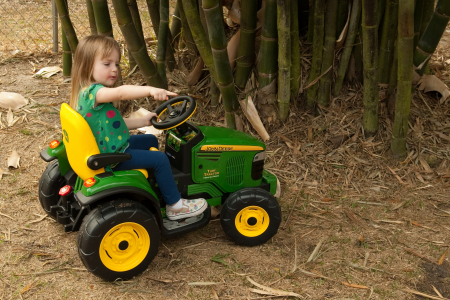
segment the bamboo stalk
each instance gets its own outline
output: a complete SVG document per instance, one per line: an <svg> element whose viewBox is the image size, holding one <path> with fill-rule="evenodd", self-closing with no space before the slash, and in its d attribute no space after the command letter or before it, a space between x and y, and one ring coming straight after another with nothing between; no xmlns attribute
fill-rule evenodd
<svg viewBox="0 0 450 300"><path fill-rule="evenodd" d="M310 5L309 7L308 22L307 43L313 43L314 37L314 26L315 14L314 10L315 6L315 1L317 0L311 0L309 1Z"/></svg>
<svg viewBox="0 0 450 300"><path fill-rule="evenodd" d="M132 16L133 22L139 35L139 36L144 44L145 44L144 34L143 33L142 24L136 0L127 0L130 12ZM136 63L130 51L128 51L129 61L129 69L132 70L136 65Z"/></svg>
<svg viewBox="0 0 450 300"><path fill-rule="evenodd" d="M149 13L152 23L154 31L159 43L159 38L158 33L159 35L160 17L160 8L159 1L161 0L146 0ZM176 64L172 46L168 47L166 47L166 60L167 66L171 72L173 70ZM167 36L167 40L168 40L171 46L170 42L172 39L170 32Z"/></svg>
<svg viewBox="0 0 450 300"><path fill-rule="evenodd" d="M181 0L177 0L175 9L173 14L172 19L170 30L172 36L172 40L171 43L173 48L176 49L178 48L178 43L180 38L181 32L181 27L182 27L179 9Z"/></svg>
<svg viewBox="0 0 450 300"><path fill-rule="evenodd" d="M339 0L337 16L336 27L336 40L338 39L340 34L344 28L347 21L349 10L349 0Z"/></svg>
<svg viewBox="0 0 450 300"><path fill-rule="evenodd" d="M398 72L397 97L395 105L395 115L392 133L391 150L395 157L402 159L407 156L406 139L408 128L408 123L410 108L413 70L411 66L413 62L414 28L414 0L401 0L399 3L399 14L398 19L400 20L398 28L398 33L399 37L398 42Z"/></svg>
<svg viewBox="0 0 450 300"><path fill-rule="evenodd" d="M315 5L314 10L314 33L313 44L312 59L309 77L308 84L310 84L320 76L322 62L324 31L324 22L325 0L314 0ZM315 105L317 95L318 83L315 83L308 88L307 93L306 105L307 109L313 109Z"/></svg>
<svg viewBox="0 0 450 300"><path fill-rule="evenodd" d="M184 7L187 4L183 4L182 0L179 7L180 11L180 15L182 26L182 36L184 43L184 44L189 50L189 51L193 56L197 56L198 51L195 40L194 40L192 31L190 28L189 22L185 14Z"/></svg>
<svg viewBox="0 0 450 300"><path fill-rule="evenodd" d="M395 45L394 48L394 56L390 73L389 80L389 85L387 93L388 96L392 95L397 86L397 82L398 64L398 51L396 48L399 46Z"/></svg>
<svg viewBox="0 0 450 300"><path fill-rule="evenodd" d="M255 50L256 26L257 22L257 1L251 0L241 0L241 8L240 37L237 56L235 76L235 83L238 88L242 90L244 89L254 64L255 56L254 54Z"/></svg>
<svg viewBox="0 0 450 300"><path fill-rule="evenodd" d="M143 44L135 27L126 0L112 0L113 4L119 26L126 41L129 50L135 59L148 85L161 88L164 87L164 83L158 73L148 54L147 49L145 44Z"/></svg>
<svg viewBox="0 0 450 300"><path fill-rule="evenodd" d="M337 76L334 87L333 92L333 96L337 97L340 93L345 76L349 63L355 40L356 35L358 30L361 14L361 0L353 0L352 9L350 17L349 27L343 50L340 58Z"/></svg>
<svg viewBox="0 0 450 300"><path fill-rule="evenodd" d="M160 19L158 39L158 43L156 59L156 63L158 72L164 84L164 88L168 89L167 88L166 63L165 59L166 49L168 38L168 33L170 32L169 27L169 0L160 0Z"/></svg>
<svg viewBox="0 0 450 300"><path fill-rule="evenodd" d="M394 55L393 51L396 37L397 33L398 15L398 4L399 0L388 0L386 7L379 50L379 58L378 62L379 72L378 71L379 78L379 82L385 84L389 82L389 77L392 60Z"/></svg>
<svg viewBox="0 0 450 300"><path fill-rule="evenodd" d="M71 76L72 64L72 53L68 42L65 33L63 29L62 31L62 48L63 52L62 56L63 72L63 76L65 77L69 77Z"/></svg>
<svg viewBox="0 0 450 300"><path fill-rule="evenodd" d="M66 35L67 40L70 46L72 53L74 53L76 49L78 42L78 40L72 23L70 18L68 9L65 0L55 0L55 1L60 18L61 22L61 25Z"/></svg>
<svg viewBox="0 0 450 300"><path fill-rule="evenodd" d="M386 6L387 1L390 1L388 0L376 0L378 4L377 15L377 26L379 27L383 18Z"/></svg>
<svg viewBox="0 0 450 300"><path fill-rule="evenodd" d="M424 5L425 0L416 0L414 14L414 49L417 45L420 37L422 22L423 15Z"/></svg>
<svg viewBox="0 0 450 300"><path fill-rule="evenodd" d="M421 75L423 74L425 69L424 67L431 57L435 50L448 23L450 16L450 1L444 0L439 0L436 6L435 11L427 27L419 41L417 46L414 52L414 66L416 67L416 71Z"/></svg>
<svg viewBox="0 0 450 300"><path fill-rule="evenodd" d="M111 20L108 5L106 0L92 0L92 4L95 17L96 25L98 34L105 36L113 37L113 32ZM128 6L127 9L128 11Z"/></svg>
<svg viewBox="0 0 450 300"><path fill-rule="evenodd" d="M277 21L277 4L276 0L266 0L265 5L264 18L261 33L261 41L259 57L260 57L258 72L258 76L259 88L261 89L270 84L277 76L277 60L278 55L277 50L278 46L277 27L276 29Z"/></svg>
<svg viewBox="0 0 450 300"><path fill-rule="evenodd" d="M330 101L330 93L332 77L333 72L329 69L333 66L334 56L334 52L336 40L336 30L337 14L338 10L339 0L327 0L326 12L325 19L325 35L323 48L322 61L321 74L323 74L319 82L317 101L317 103L323 106L328 106Z"/></svg>
<svg viewBox="0 0 450 300"><path fill-rule="evenodd" d="M291 4L290 0L277 0L277 19L278 41L278 63L279 67L278 86L278 106L280 119L283 123L287 120L289 112L289 106L291 90L290 87L290 78L291 56L291 50L290 27L291 20L290 5Z"/></svg>
<svg viewBox="0 0 450 300"><path fill-rule="evenodd" d="M299 14L298 1L291 1L291 25L290 23L291 28L290 32L291 38L291 82L291 95L293 98L293 100L297 100L300 87L301 75L301 60L299 34Z"/></svg>
<svg viewBox="0 0 450 300"><path fill-rule="evenodd" d="M215 68L217 72L217 84L222 95L226 119L228 128L236 129L235 114L239 108L239 104L235 90L232 72L227 51L227 42L223 25L223 14L222 7L219 3L219 0L204 0L202 2L206 20L208 26L209 38Z"/></svg>
<svg viewBox="0 0 450 300"><path fill-rule="evenodd" d="M213 78L216 83L218 82L214 60L209 39L204 30L201 21L197 7L197 0L182 0L182 4L180 7L180 13L186 17L187 25L194 41L197 49L199 53ZM185 35L185 30L183 29L183 36ZM183 23L183 27L185 27Z"/></svg>
<svg viewBox="0 0 450 300"><path fill-rule="evenodd" d="M97 29L95 19L95 17L91 0L86 0L86 3L88 15L90 29L91 35L96 35L97 33Z"/></svg>
<svg viewBox="0 0 450 300"><path fill-rule="evenodd" d="M210 84L210 89L211 103L211 107L215 108L218 105L220 96L220 91L217 85L211 77Z"/></svg>

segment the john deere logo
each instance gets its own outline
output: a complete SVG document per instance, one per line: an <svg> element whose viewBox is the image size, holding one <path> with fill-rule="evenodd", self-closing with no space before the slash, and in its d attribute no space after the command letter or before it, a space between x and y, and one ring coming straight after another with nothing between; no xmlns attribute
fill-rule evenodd
<svg viewBox="0 0 450 300"><path fill-rule="evenodd" d="M69 138L66 130L63 129L63 133L64 137L67 142L68 144L69 142Z"/></svg>

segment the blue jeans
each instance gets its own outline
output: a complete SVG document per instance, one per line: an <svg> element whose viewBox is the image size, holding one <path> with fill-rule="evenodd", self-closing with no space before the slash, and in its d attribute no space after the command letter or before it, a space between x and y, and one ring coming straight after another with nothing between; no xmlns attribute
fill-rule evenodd
<svg viewBox="0 0 450 300"><path fill-rule="evenodd" d="M166 204L172 205L179 201L181 197L175 182L171 169L169 160L166 154L160 151L148 151L152 147L159 148L157 139L154 135L148 134L143 134L139 135L134 135L129 137L129 146L124 152L131 154L132 158L129 160L119 163L113 170L115 171L137 169L153 169L160 190Z"/></svg>

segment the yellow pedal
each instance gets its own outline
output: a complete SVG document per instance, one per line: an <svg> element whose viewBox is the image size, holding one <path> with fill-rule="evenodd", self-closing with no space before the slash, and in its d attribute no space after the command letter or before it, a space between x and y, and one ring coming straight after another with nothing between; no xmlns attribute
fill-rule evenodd
<svg viewBox="0 0 450 300"><path fill-rule="evenodd" d="M148 150L153 151L160 151L155 147L150 147L150 149Z"/></svg>

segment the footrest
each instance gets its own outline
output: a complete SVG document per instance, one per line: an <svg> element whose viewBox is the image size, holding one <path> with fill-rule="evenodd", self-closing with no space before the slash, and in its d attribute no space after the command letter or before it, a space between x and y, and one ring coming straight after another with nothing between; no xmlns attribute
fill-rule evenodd
<svg viewBox="0 0 450 300"><path fill-rule="evenodd" d="M209 206L202 214L192 217L180 220L170 220L167 218L163 218L163 223L162 234L163 238L171 238L189 232L202 228L208 224L211 217L211 210Z"/></svg>

